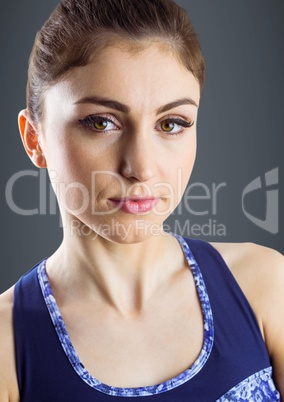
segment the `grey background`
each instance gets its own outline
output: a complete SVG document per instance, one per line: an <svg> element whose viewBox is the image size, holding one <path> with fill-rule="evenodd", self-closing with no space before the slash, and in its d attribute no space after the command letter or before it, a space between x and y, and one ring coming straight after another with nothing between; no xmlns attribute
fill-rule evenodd
<svg viewBox="0 0 284 402"><path fill-rule="evenodd" d="M284 59L283 41L284 37L284 4L282 0L248 0L244 1L210 0L178 0L179 4L187 9L200 39L207 64L207 78L199 114L198 131L198 154L196 164L189 184L200 182L211 188L212 184L226 183L226 187L221 189L217 198L217 214L213 215L209 200L192 201L192 208L199 211L208 209L208 215L194 216L184 209L181 216L175 214L166 221L174 229L177 218L181 228L186 221L192 224L206 225L210 219L226 227L226 237L211 234L196 236L188 230L184 235L201 238L207 241L236 242L255 242L284 252L283 235L283 210L281 206L283 195L283 121L284 99L283 83ZM35 34L58 2L54 0L44 1L28 0L11 2L2 0L0 8L1 30L1 148L1 242L0 293L8 288L25 272L42 259L55 251L63 238L58 215L19 216L10 210L5 199L5 187L11 175L22 170L35 170L25 153L18 133L17 120L18 112L25 107L25 91L28 60ZM279 168L279 195L280 209L278 234L272 234L258 227L245 217L241 207L241 194L246 185L256 178L277 167ZM39 180L31 177L18 181L13 195L16 202L23 208L32 209L39 205ZM266 200L265 190L252 193L246 200L246 209L257 218L265 219ZM205 194L197 189L196 195Z"/></svg>

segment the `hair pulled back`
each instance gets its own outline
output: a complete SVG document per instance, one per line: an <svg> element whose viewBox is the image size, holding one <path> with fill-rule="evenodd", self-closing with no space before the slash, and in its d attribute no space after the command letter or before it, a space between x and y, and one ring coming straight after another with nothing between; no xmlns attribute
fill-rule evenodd
<svg viewBox="0 0 284 402"><path fill-rule="evenodd" d="M27 104L31 117L35 123L39 122L42 116L42 105L44 91L57 82L72 68L86 65L90 60L91 56L111 44L115 40L126 40L133 44L133 49L143 41L159 40L167 45L176 55L180 61L195 77L199 83L202 91L205 78L205 64L198 39L186 11L171 0L61 0L49 18L36 36L29 63L27 91Z"/></svg>

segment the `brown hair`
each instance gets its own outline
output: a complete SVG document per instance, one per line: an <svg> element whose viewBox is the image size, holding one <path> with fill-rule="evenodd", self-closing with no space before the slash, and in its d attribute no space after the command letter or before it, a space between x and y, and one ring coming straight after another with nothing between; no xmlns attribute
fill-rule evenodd
<svg viewBox="0 0 284 402"><path fill-rule="evenodd" d="M39 122L42 116L42 96L45 89L54 84L73 67L87 65L94 51L99 51L111 44L115 40L127 40L134 50L140 45L142 40L158 40L166 44L173 51L184 66L191 71L199 83L202 91L205 78L205 64L198 39L186 11L171 0L61 0L36 37L29 64L27 91L27 104L32 118L35 123Z"/></svg>

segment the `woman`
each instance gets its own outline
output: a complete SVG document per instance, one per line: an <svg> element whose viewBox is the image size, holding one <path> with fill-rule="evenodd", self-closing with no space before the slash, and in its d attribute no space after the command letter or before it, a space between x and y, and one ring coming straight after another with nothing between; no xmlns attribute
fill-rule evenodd
<svg viewBox="0 0 284 402"><path fill-rule="evenodd" d="M181 196L176 178L178 170L182 172L182 190L185 189L193 168L196 152L196 124L205 68L198 40L184 11L169 0L62 0L37 37L30 61L26 109L19 114L19 126L24 146L33 163L40 168L47 168L57 197L64 225L64 239L58 250L29 271L16 285L1 296L1 325L0 400L28 402L130 400L138 397L159 401L279 401L284 392L283 291L283 257L275 251L255 244L208 243L165 233L162 224L179 203Z"/></svg>

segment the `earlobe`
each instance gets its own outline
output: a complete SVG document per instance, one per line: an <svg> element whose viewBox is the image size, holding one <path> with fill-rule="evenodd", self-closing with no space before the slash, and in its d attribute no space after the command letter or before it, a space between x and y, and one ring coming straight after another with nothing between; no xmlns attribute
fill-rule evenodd
<svg viewBox="0 0 284 402"><path fill-rule="evenodd" d="M47 168L46 160L39 142L39 137L38 132L33 122L30 117L29 111L26 108L19 113L18 120L19 129L24 147L27 153L34 165L40 168Z"/></svg>

